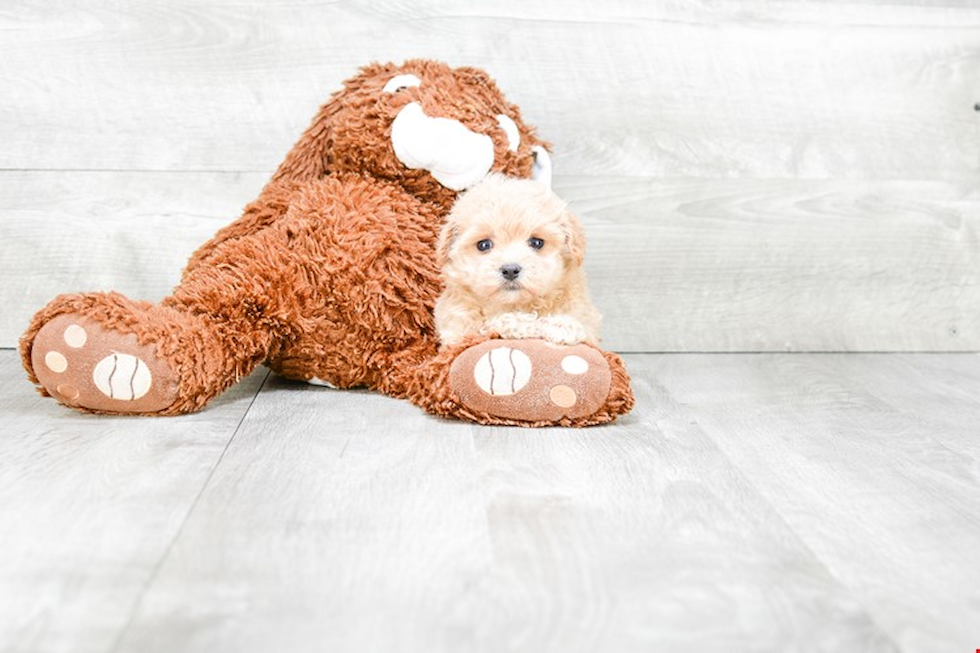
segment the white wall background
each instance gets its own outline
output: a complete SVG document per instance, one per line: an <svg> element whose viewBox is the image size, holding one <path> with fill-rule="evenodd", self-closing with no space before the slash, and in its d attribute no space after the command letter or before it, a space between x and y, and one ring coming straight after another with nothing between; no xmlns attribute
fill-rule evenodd
<svg viewBox="0 0 980 653"><path fill-rule="evenodd" d="M980 6L977 2L931 1L563 2L362 1L162 0L155 2L33 0L0 5L0 273L3 277L0 346L13 346L33 312L58 292L111 289L154 301L169 292L190 252L252 199L316 110L342 80L368 61L428 57L486 68L556 149L556 188L584 218L591 239L587 263L596 302L606 315L606 345L624 351L850 350L956 350L980 348L980 112Z"/></svg>

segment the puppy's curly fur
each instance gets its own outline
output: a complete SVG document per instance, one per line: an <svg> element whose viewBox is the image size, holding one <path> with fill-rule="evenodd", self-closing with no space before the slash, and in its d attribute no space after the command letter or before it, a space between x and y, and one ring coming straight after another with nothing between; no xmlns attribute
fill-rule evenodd
<svg viewBox="0 0 980 653"><path fill-rule="evenodd" d="M472 335L497 334L505 338L541 338L561 344L598 343L601 316L589 300L582 264L585 250L585 235L579 219L568 211L565 203L541 183L492 174L456 201L441 232L436 254L445 288L435 304L435 321L441 345L453 345Z"/></svg>

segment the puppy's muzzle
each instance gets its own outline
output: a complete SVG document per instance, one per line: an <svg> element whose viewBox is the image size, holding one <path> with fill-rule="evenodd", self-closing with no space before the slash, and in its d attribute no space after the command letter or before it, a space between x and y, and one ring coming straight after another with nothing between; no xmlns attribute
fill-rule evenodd
<svg viewBox="0 0 980 653"><path fill-rule="evenodd" d="M500 272L506 281L515 281L519 276L522 270L521 266L518 264L511 263L501 266Z"/></svg>

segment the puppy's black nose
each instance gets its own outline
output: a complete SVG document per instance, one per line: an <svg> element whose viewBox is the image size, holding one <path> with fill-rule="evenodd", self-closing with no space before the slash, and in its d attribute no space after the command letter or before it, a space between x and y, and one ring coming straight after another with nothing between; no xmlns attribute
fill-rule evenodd
<svg viewBox="0 0 980 653"><path fill-rule="evenodd" d="M522 269L520 265L512 263L501 266L500 271L502 275L506 280L511 281L515 280L519 276Z"/></svg>

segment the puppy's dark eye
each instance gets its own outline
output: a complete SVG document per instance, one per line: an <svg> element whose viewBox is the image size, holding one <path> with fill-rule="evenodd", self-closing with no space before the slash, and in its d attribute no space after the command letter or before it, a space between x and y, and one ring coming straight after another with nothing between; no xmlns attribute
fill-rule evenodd
<svg viewBox="0 0 980 653"><path fill-rule="evenodd" d="M489 251L493 246L493 241L489 239L485 239L477 242L476 246L479 251L484 252Z"/></svg>
<svg viewBox="0 0 980 653"><path fill-rule="evenodd" d="M531 237L527 242L529 246L533 249L538 250L542 249L544 245L544 240L536 237Z"/></svg>

